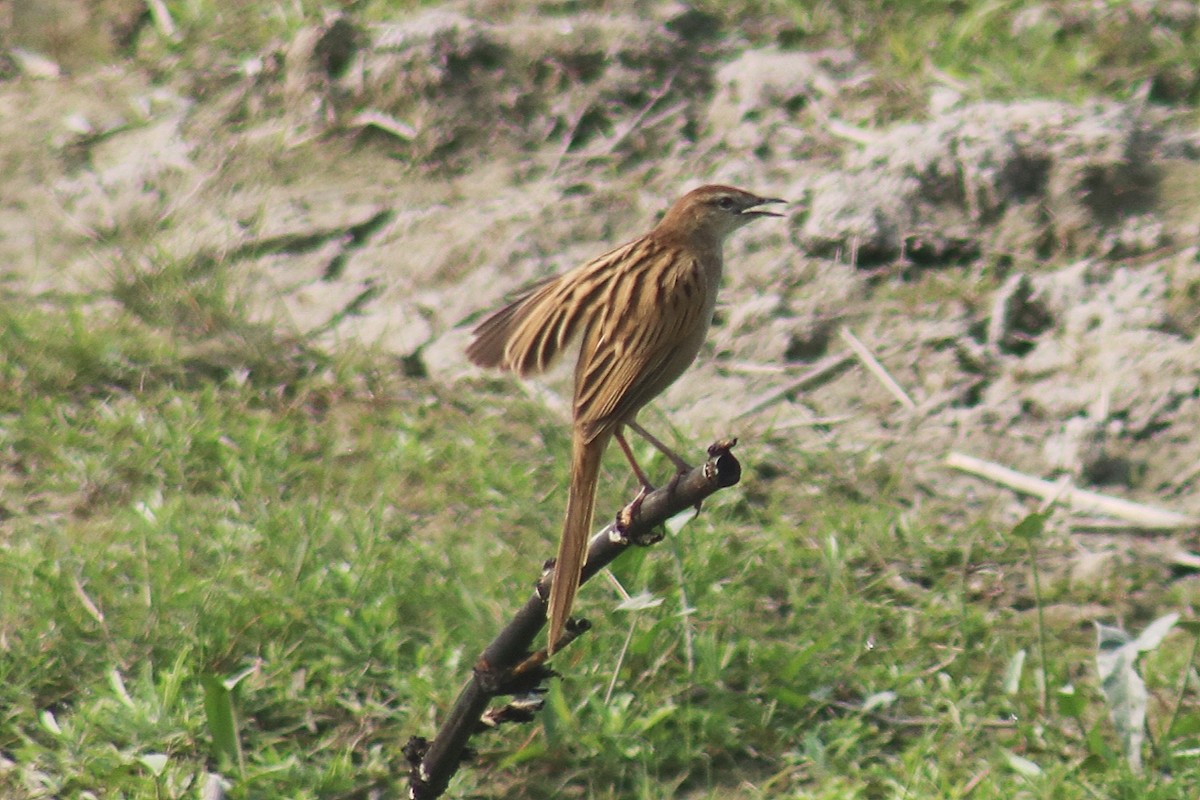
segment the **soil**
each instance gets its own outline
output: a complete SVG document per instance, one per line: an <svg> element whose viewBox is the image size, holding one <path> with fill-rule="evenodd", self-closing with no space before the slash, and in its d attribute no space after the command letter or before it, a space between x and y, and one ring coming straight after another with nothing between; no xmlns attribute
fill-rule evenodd
<svg viewBox="0 0 1200 800"><path fill-rule="evenodd" d="M482 4L419 11L384 26L336 16L246 61L189 73L189 81L156 78L143 62L103 47L92 63L66 65L52 53L10 47L0 88L0 277L7 299L103 294L115 277L154 271L166 264L234 263L239 299L258 320L328 348L359 342L386 348L408 372L450 385L479 377L462 354L472 320L527 283L571 267L647 229L674 197L704 182L728 183L792 201L786 220L759 222L736 235L726 248L728 277L709 344L699 363L656 404L687 439L740 435L748 457L790 466L819 452L858 466L883 465L916 505L931 500L962 515L995 509L1012 519L1038 503L944 465L954 451L1032 475L1200 518L1200 132L1186 110L1134 100L978 102L940 85L905 121L877 124L865 89L872 72L850 52L756 48L703 13L662 2L645 14L497 15ZM1082 510L1063 522L1120 537L1145 525ZM1185 564L1196 524L1186 522L1158 539ZM873 355L896 389L850 354L852 337ZM562 384L536 390L562 413Z"/></svg>

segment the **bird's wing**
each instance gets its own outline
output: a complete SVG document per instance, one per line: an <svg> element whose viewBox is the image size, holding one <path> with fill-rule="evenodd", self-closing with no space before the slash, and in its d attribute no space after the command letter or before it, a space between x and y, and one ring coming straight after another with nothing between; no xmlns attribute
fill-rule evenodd
<svg viewBox="0 0 1200 800"><path fill-rule="evenodd" d="M650 258L637 263L635 273L615 282L601 313L589 330L576 371L575 419L592 434L632 418L642 407L672 383L694 358L697 327L706 323L699 317L706 312L706 273L698 262L675 248L659 245Z"/></svg>
<svg viewBox="0 0 1200 800"><path fill-rule="evenodd" d="M639 239L617 248L573 270L542 282L490 316L474 329L474 339L467 349L469 360L480 366L511 370L522 376L539 373L547 369L576 336L589 326L605 298L605 288L614 269L642 244L643 240Z"/></svg>

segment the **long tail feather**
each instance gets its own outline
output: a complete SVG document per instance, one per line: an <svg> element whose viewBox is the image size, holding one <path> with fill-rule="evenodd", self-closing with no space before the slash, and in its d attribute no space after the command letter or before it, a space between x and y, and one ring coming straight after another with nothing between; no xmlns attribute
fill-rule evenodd
<svg viewBox="0 0 1200 800"><path fill-rule="evenodd" d="M592 524L601 459L611 434L606 432L590 439L581 429L577 428L573 434L571 481L568 495L566 515L555 567L549 602L550 629L548 649L552 654L569 617L580 580Z"/></svg>

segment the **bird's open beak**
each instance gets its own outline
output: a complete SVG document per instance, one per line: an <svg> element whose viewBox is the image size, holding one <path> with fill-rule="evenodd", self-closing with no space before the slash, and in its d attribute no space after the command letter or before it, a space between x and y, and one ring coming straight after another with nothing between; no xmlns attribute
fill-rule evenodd
<svg viewBox="0 0 1200 800"><path fill-rule="evenodd" d="M769 204L786 203L785 200L777 198L762 198L752 207L742 212L743 216L753 216L757 217L761 216L778 217L782 217L783 214L757 208L757 206Z"/></svg>

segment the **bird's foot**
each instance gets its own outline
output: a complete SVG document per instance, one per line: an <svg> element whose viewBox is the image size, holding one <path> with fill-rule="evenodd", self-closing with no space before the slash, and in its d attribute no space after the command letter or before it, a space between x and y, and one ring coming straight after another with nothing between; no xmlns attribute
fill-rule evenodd
<svg viewBox="0 0 1200 800"><path fill-rule="evenodd" d="M636 497L617 514L616 524L619 532L623 535L633 524L640 514L640 511L645 499L655 487L643 483Z"/></svg>

